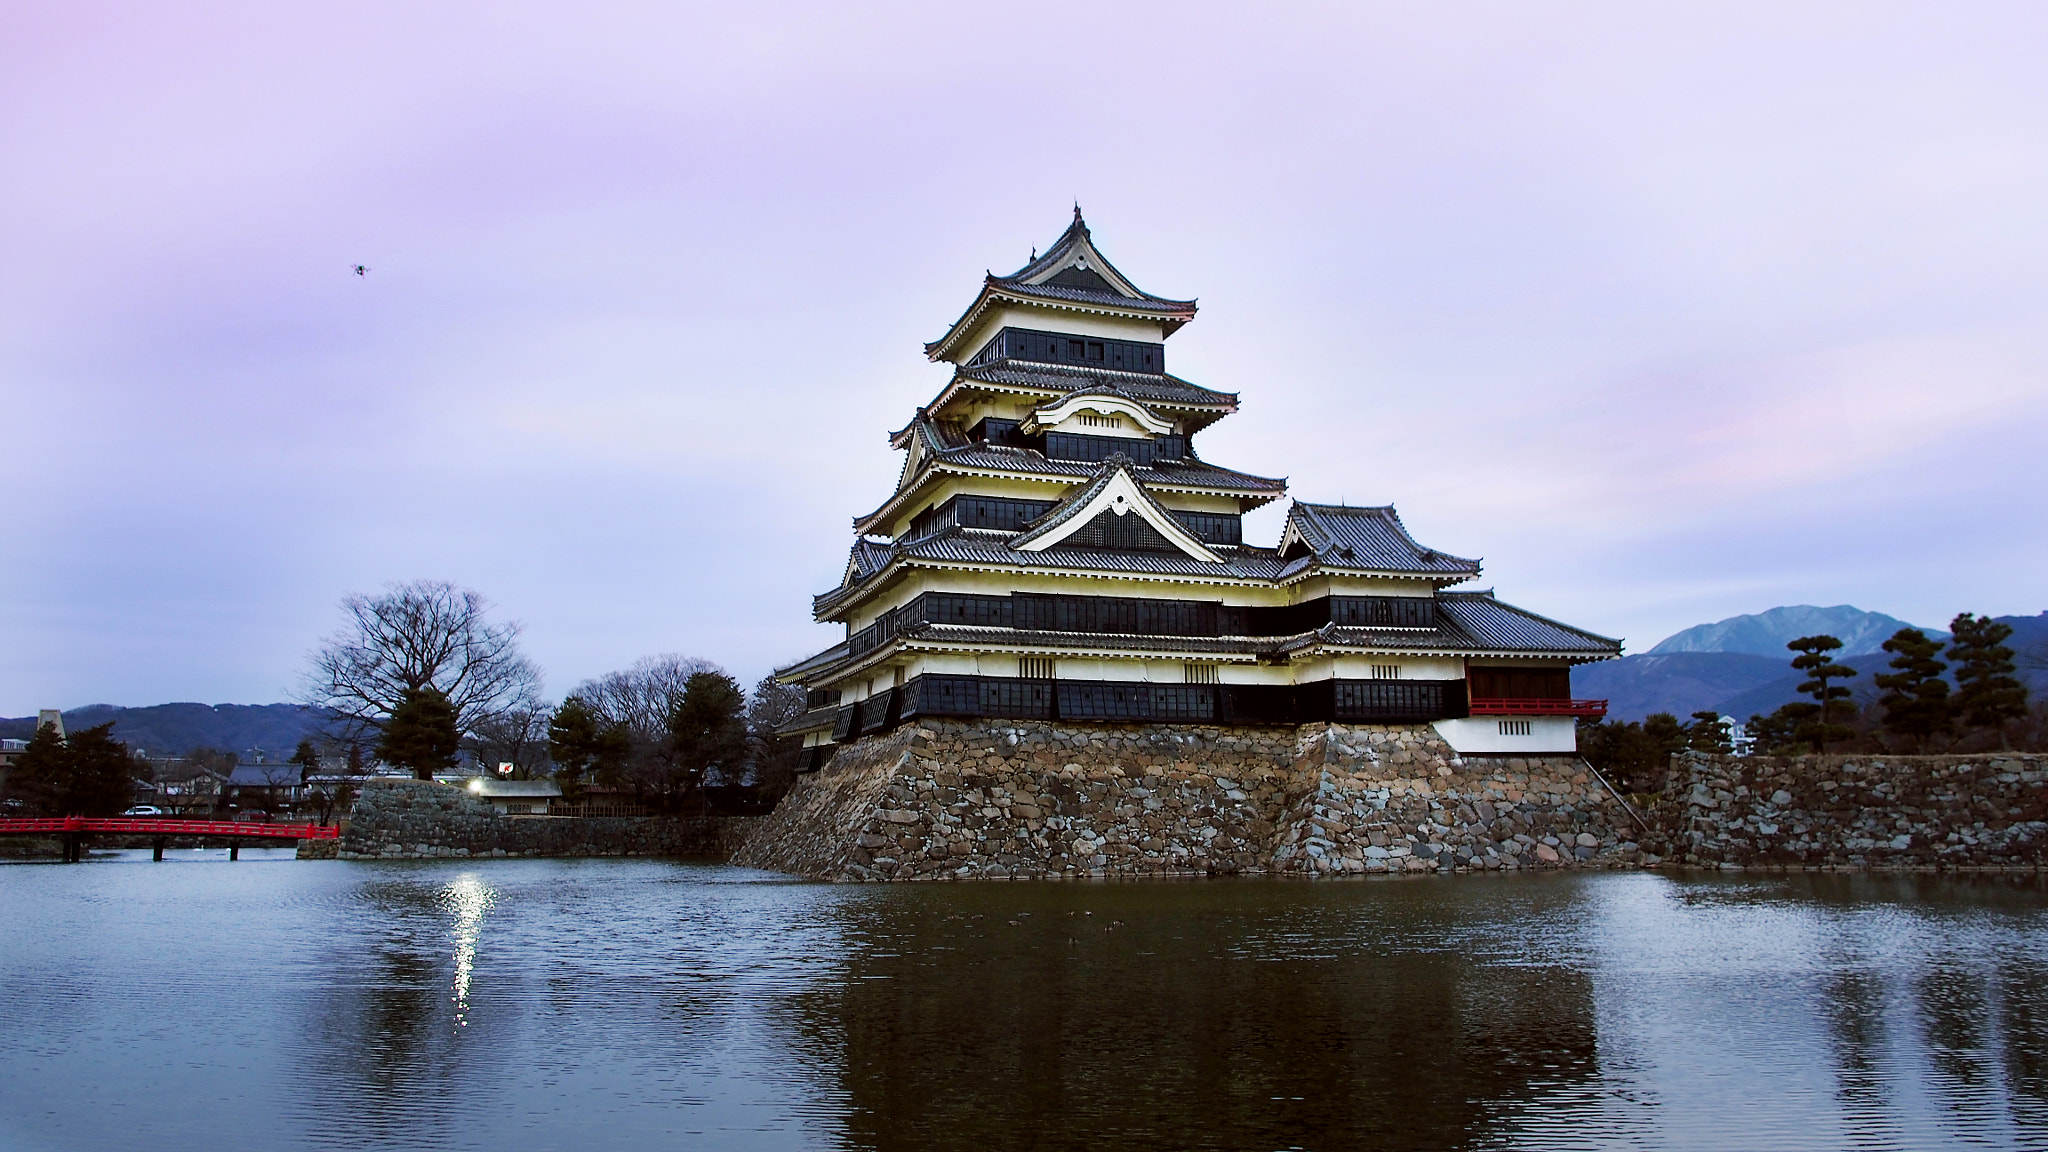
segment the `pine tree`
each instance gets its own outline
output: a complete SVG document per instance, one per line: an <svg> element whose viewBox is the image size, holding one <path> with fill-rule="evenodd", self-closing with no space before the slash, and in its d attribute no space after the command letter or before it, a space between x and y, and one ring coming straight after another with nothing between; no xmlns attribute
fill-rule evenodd
<svg viewBox="0 0 2048 1152"><path fill-rule="evenodd" d="M1800 752L1798 732L1820 711L1817 705L1803 701L1794 701L1786 703L1769 715L1752 715L1745 725L1757 750L1768 755L1785 755Z"/></svg>
<svg viewBox="0 0 2048 1152"><path fill-rule="evenodd" d="M1931 738L1949 733L1951 726L1949 684L1940 676L1949 666L1935 658L1940 653L1942 645L1916 629L1902 629L1882 644L1884 650L1895 654L1889 666L1897 671L1874 676L1874 683L1884 692L1877 701L1884 710L1882 723L1887 732L1906 739L1915 750L1922 750Z"/></svg>
<svg viewBox="0 0 2048 1152"><path fill-rule="evenodd" d="M1688 747L1693 751L1711 754L1729 754L1732 750L1728 723L1716 712L1708 710L1692 713L1692 724L1686 727Z"/></svg>
<svg viewBox="0 0 2048 1152"><path fill-rule="evenodd" d="M577 695L570 695L556 710L550 719L548 733L549 754L555 765L555 777L566 800L574 801L581 796L587 782L612 785L617 783L632 752L631 734L625 726L608 722Z"/></svg>
<svg viewBox="0 0 2048 1152"><path fill-rule="evenodd" d="M39 725L9 773L7 780L9 798L19 802L28 812L39 815L69 815L62 808L65 784L70 773L70 757L68 744L55 725Z"/></svg>
<svg viewBox="0 0 2048 1152"><path fill-rule="evenodd" d="M378 757L391 764L411 770L419 780L431 780L436 771L448 771L455 766L460 743L456 710L445 695L436 689L429 687L407 691L385 725L376 753Z"/></svg>
<svg viewBox="0 0 2048 1152"><path fill-rule="evenodd" d="M310 739L302 739L288 762L300 765L301 771L301 784L305 783L310 777L319 773L321 765L318 751Z"/></svg>
<svg viewBox="0 0 2048 1152"><path fill-rule="evenodd" d="M1797 737L1811 743L1817 752L1825 754L1828 740L1845 739L1853 735L1853 729L1834 722L1835 709L1852 695L1846 686L1831 685L1831 680L1857 676L1857 669L1836 664L1829 653L1844 646L1839 639L1827 634L1798 638L1788 643L1787 648L1802 654L1791 660L1791 667L1810 676L1796 690L1813 697L1817 706L1815 716L1798 730Z"/></svg>
<svg viewBox="0 0 2048 1152"><path fill-rule="evenodd" d="M50 725L39 727L9 774L9 793L34 813L52 816L108 816L118 814L132 804L137 763L124 744L111 738L111 722L63 737Z"/></svg>
<svg viewBox="0 0 2048 1152"><path fill-rule="evenodd" d="M1965 612L1957 615L1951 623L1952 640L1948 654L1956 666L1957 691L1952 710L1972 729L1992 728L1997 731L2001 749L2008 748L2007 722L2027 715L2027 688L2015 677L2014 651L2003 643L2012 635L2012 627L1994 619Z"/></svg>
<svg viewBox="0 0 2048 1152"><path fill-rule="evenodd" d="M676 791L686 793L701 787L710 770L719 769L729 782L736 781L746 753L745 695L737 681L719 672L699 671L688 677L682 698L668 719L669 737L678 779L674 781Z"/></svg>

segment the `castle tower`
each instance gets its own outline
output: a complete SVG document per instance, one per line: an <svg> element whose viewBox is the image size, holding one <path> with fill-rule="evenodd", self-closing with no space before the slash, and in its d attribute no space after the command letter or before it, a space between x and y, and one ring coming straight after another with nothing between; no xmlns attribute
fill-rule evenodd
<svg viewBox="0 0 2048 1152"><path fill-rule="evenodd" d="M813 769L837 747L925 716L1095 723L1286 725L1320 722L1431 725L1457 752L1536 754L1573 752L1576 716L1604 714L1604 702L1572 699L1570 667L1619 655L1620 643L1507 605L1488 591L1454 590L1480 576L1480 563L1418 544L1391 508L1292 503L1280 541L1268 548L1243 541L1242 514L1287 496L1287 482L1203 460L1197 436L1238 409L1238 395L1204 388L1167 372L1166 340L1195 317L1197 303L1147 294L1101 255L1077 207L1071 227L1049 248L1010 276L987 276L973 302L925 353L957 367L948 384L888 441L905 456L895 492L853 523L856 536L839 586L814 598L816 620L844 624L845 640L777 674L809 689L810 710L784 730L803 734Z"/></svg>

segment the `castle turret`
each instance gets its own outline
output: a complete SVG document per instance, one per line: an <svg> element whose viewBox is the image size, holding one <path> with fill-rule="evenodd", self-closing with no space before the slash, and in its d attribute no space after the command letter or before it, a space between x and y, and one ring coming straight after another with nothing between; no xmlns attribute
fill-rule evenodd
<svg viewBox="0 0 2048 1152"><path fill-rule="evenodd" d="M854 522L855 537L840 585L814 598L815 618L844 626L844 641L777 674L808 688L812 709L789 729L803 733L815 767L837 746L923 716L982 717L1081 723L1297 724L1317 721L1430 724L1459 751L1571 752L1575 717L1600 711L1601 703L1571 698L1569 668L1619 654L1620 643L1510 606L1487 592L1452 591L1481 574L1479 562L1419 544L1390 508L1293 503L1276 546L1246 544L1242 514L1285 497L1287 482L1203 460L1197 434L1237 410L1238 395L1204 388L1166 371L1165 341L1195 316L1197 303L1147 294L1100 253L1077 207L1072 224L1051 247L1008 276L987 275L971 305L924 352L956 367L945 388L888 439L905 457L895 492Z"/></svg>

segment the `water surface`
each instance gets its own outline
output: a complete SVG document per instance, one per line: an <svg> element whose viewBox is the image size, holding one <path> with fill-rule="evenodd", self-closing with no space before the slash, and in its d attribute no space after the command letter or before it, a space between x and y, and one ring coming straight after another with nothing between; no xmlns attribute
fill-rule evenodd
<svg viewBox="0 0 2048 1152"><path fill-rule="evenodd" d="M0 1145L10 1149L298 1149L1275 1148L1816 1148L2048 1147L2048 893L2039 879L1815 876L1479 875L1339 882L1241 881L829 886L713 864L656 861L296 862L285 852L246 849L232 865L221 851L98 855L86 864L0 866Z"/></svg>

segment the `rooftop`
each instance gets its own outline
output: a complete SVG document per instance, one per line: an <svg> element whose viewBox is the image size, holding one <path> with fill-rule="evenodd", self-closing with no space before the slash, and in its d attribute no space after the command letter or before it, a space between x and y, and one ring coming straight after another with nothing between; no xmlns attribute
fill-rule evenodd
<svg viewBox="0 0 2048 1152"><path fill-rule="evenodd" d="M1008 276L986 275L980 294L940 339L924 345L927 355L935 360L952 358L962 352L957 343L974 330L976 321L994 303L1005 300L1079 311L1131 315L1160 321L1163 336L1168 336L1195 316L1197 301L1164 298L1139 289L1097 250L1077 204L1071 225L1051 247Z"/></svg>

